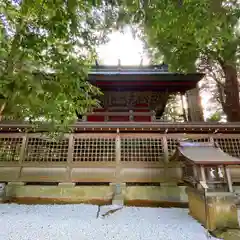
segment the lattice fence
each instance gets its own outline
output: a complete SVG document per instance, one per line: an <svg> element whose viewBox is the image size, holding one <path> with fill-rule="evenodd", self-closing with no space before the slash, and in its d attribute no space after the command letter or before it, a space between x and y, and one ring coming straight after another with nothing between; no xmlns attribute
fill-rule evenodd
<svg viewBox="0 0 240 240"><path fill-rule="evenodd" d="M238 136L227 137L221 136L221 137L217 138L219 137L214 138L214 142L216 142L221 149L225 152L235 157L239 157L240 159L240 136L236 137Z"/></svg>
<svg viewBox="0 0 240 240"><path fill-rule="evenodd" d="M4 137L0 137L0 161L3 162L18 162L20 159L20 154L22 143L22 138L20 137L10 137L6 136Z"/></svg>
<svg viewBox="0 0 240 240"><path fill-rule="evenodd" d="M97 162L101 163L108 162L112 163L115 162L116 152L116 134L108 135L101 134L83 135L75 134L73 140L69 145L69 138L67 137L59 141L55 141L41 135L34 134L34 135L15 134L0 134L0 163L5 164L22 162L25 164L32 163L50 163L54 164L59 163L68 163L66 162L78 163L87 162L92 163ZM184 140L196 142L208 142L213 141L217 143L223 151L233 156L240 158L240 135L194 135L188 135L180 134L176 135L172 134L161 135L153 134L128 134L128 136L120 134L121 144L121 161L126 163L129 162L136 162L157 163L163 161L165 156L171 156L175 150L178 142ZM25 137L27 141L23 141Z"/></svg>
<svg viewBox="0 0 240 240"><path fill-rule="evenodd" d="M74 147L73 156L73 162L114 162L115 160L115 138L101 138L101 136L97 137L75 138L73 149Z"/></svg>
<svg viewBox="0 0 240 240"><path fill-rule="evenodd" d="M164 153L163 147L162 138L155 138L147 137L141 136L143 137L139 137L135 138L133 137L125 138L121 138L121 161L126 162L158 162L162 160Z"/></svg>
<svg viewBox="0 0 240 240"><path fill-rule="evenodd" d="M26 144L24 157L24 161L27 162L65 162L67 161L68 147L68 139L60 140L56 141L49 138L43 137L45 136L41 136L39 137L29 137Z"/></svg>

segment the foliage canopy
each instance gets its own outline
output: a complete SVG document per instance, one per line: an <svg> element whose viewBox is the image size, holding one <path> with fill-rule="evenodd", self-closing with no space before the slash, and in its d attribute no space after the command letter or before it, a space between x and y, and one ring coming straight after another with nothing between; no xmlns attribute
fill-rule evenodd
<svg viewBox="0 0 240 240"><path fill-rule="evenodd" d="M76 119L76 110L81 113L90 107L97 104L95 96L99 94L98 90L86 81L89 66L92 62L95 55L95 48L103 39L104 23L100 9L93 7L90 1L69 0L71 1L22 0L14 1L10 0L0 1L0 77L1 115L7 118L37 120L42 119L55 125L59 124L63 126L67 125Z"/></svg>

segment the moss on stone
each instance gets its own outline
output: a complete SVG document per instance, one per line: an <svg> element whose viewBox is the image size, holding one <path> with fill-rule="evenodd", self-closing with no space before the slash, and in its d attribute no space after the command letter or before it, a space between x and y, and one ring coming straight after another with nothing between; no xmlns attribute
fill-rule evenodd
<svg viewBox="0 0 240 240"><path fill-rule="evenodd" d="M219 229L214 231L213 230L212 235L215 237L226 240L239 240L240 238L240 229Z"/></svg>

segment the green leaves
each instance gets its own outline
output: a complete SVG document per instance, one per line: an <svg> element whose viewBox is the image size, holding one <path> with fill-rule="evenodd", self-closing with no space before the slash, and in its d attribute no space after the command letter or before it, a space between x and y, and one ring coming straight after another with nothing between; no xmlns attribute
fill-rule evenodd
<svg viewBox="0 0 240 240"><path fill-rule="evenodd" d="M172 69L179 71L194 71L195 62L201 53L206 52L206 48L216 52L221 56L224 54L227 58L232 58L233 54L231 55L226 52L231 52L231 48L226 48L226 43L233 43L235 39L239 39L239 35L237 35L235 29L237 17L240 11L239 3L232 1L232 4L228 1L192 0L183 1L180 8L177 1L164 0L166 1L151 0L148 4L143 6L139 5L134 1L125 1L125 7L120 7L125 10L125 15L132 16L132 20L127 21L132 22L142 29L143 39L146 40L150 48L156 48L158 53L163 54L167 62L171 65Z"/></svg>
<svg viewBox="0 0 240 240"><path fill-rule="evenodd" d="M207 121L212 122L219 122L222 118L222 113L218 112L216 112L210 116L207 120Z"/></svg>
<svg viewBox="0 0 240 240"><path fill-rule="evenodd" d="M93 13L96 9L88 2L79 0L57 1L35 0L37 1L23 0L16 4L7 0L0 3L0 72L0 95L4 97L3 103L6 103L3 114L5 118L14 119L31 119L31 121L41 120L51 123L53 127L59 124L64 127L76 120L76 110L81 113L85 111L98 103L96 97L100 94L99 90L89 84L87 80L88 67L95 55L95 48L102 40L100 33L104 30L104 24Z"/></svg>

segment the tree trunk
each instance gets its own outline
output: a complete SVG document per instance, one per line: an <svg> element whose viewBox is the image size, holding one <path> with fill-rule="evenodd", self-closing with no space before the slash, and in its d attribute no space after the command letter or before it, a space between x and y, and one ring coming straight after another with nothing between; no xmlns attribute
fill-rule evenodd
<svg viewBox="0 0 240 240"><path fill-rule="evenodd" d="M0 110L0 122L2 120L3 116L3 112L5 108L6 104L5 102L1 105Z"/></svg>
<svg viewBox="0 0 240 240"><path fill-rule="evenodd" d="M221 105L222 107L222 109L224 109L225 103L225 87L223 86L218 82L216 83L219 97L217 98L219 98L218 101Z"/></svg>
<svg viewBox="0 0 240 240"><path fill-rule="evenodd" d="M184 122L188 122L188 119L185 107L184 105L183 94L181 94L180 97L181 97L181 101L182 113L184 121Z"/></svg>
<svg viewBox="0 0 240 240"><path fill-rule="evenodd" d="M225 81L225 94L226 98L225 99L225 103L223 109L225 113L227 116L227 120L230 122L240 122L240 110L239 91L239 85L237 76L237 72L236 65L228 64L224 62L221 65L223 69L225 76L226 80Z"/></svg>
<svg viewBox="0 0 240 240"><path fill-rule="evenodd" d="M190 90L186 92L186 95L188 107L188 120L191 122L200 122L204 121L202 105L201 104L201 99L199 93L199 89L197 85L196 88Z"/></svg>

